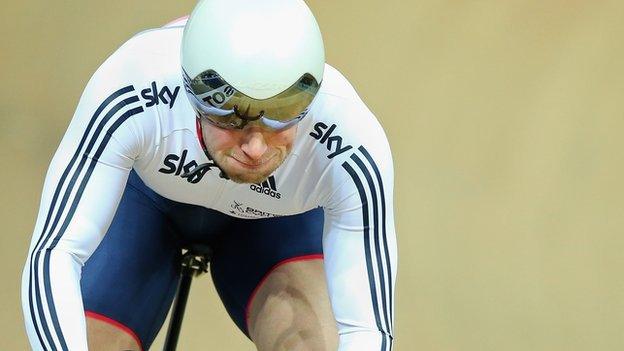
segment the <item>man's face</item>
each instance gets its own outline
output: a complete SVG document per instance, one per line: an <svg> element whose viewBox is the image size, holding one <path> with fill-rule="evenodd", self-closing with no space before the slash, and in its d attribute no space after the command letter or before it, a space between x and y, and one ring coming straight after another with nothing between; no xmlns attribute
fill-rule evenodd
<svg viewBox="0 0 624 351"><path fill-rule="evenodd" d="M206 121L202 121L203 138L208 151L216 163L232 181L239 183L260 183L270 176L283 162L290 152L292 148L297 129L296 125L290 128L279 131L273 131L252 123L241 129L223 129L215 126Z"/></svg>

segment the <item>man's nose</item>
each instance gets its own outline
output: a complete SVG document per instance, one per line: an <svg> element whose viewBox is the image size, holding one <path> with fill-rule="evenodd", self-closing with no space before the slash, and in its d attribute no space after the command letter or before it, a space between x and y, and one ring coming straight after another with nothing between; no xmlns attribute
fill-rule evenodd
<svg viewBox="0 0 624 351"><path fill-rule="evenodd" d="M264 138L264 135L259 131L249 131L245 136L241 149L245 154L248 158L255 160L259 159L263 156L266 151L268 147Z"/></svg>

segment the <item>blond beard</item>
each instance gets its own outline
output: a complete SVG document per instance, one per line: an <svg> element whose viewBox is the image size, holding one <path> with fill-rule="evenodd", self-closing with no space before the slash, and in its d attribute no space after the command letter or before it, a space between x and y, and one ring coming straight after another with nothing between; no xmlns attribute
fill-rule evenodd
<svg viewBox="0 0 624 351"><path fill-rule="evenodd" d="M206 144L207 150L213 160L224 174L227 175L229 179L236 183L243 184L255 184L260 183L267 179L270 175L274 173L277 168L282 165L287 156L290 154L292 147L288 148L285 154L281 152L276 156L281 158L274 166L261 173L245 172L247 173L233 173L220 161L226 157L232 157L223 153L218 153L211 149L210 145Z"/></svg>

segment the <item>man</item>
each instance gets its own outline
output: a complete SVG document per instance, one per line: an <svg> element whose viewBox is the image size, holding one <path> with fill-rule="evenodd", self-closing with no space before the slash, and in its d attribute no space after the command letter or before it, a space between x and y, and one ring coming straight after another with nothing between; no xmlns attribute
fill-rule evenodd
<svg viewBox="0 0 624 351"><path fill-rule="evenodd" d="M46 177L39 214L23 276L22 298L27 330L32 347L40 350L137 350L148 349L163 323L176 291L182 248L203 246L212 249L211 276L230 317L260 350L391 350L392 340L396 247L392 206L393 174L391 155L383 130L345 78L324 62L323 42L316 21L302 0L202 0L188 19L140 33L121 46L94 74L83 93L73 119L53 159Z"/></svg>

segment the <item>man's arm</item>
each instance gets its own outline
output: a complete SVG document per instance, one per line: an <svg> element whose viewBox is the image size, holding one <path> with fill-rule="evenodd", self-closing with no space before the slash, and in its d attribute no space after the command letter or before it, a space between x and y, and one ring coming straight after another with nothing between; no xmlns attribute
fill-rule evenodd
<svg viewBox="0 0 624 351"><path fill-rule="evenodd" d="M38 216L22 278L22 303L27 332L32 348L36 350L87 350L85 321L80 288L81 267L100 243L114 215L126 182L128 174L140 152L139 143L141 136L134 119L144 111L133 84L120 81L133 75L131 67L115 64L122 59L116 53L103 64L90 80L81 98L73 119L57 150L46 175Z"/></svg>
<svg viewBox="0 0 624 351"><path fill-rule="evenodd" d="M325 231L323 243L326 273L332 306L338 325L340 341L339 351L356 350L391 350L393 339L394 287L397 264L397 254L393 207L393 172L391 155L384 136L381 146L377 145L370 151L362 145L340 164L341 171L347 175L345 180L336 186L330 200L331 205L326 208Z"/></svg>

